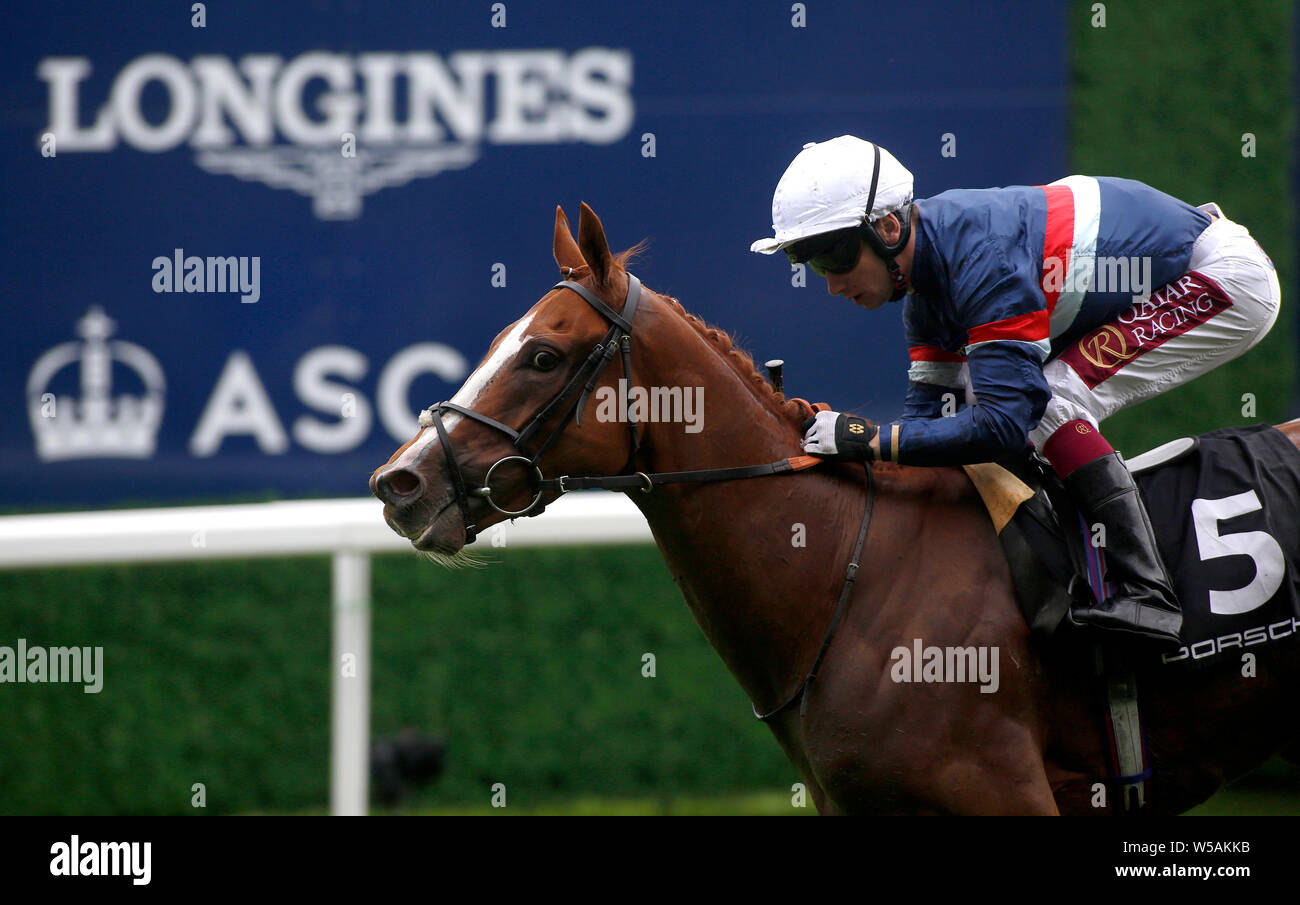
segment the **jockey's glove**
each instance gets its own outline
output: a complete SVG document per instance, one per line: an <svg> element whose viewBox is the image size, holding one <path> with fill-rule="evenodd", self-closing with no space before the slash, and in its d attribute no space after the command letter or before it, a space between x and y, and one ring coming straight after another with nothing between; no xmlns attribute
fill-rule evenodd
<svg viewBox="0 0 1300 905"><path fill-rule="evenodd" d="M805 420L802 425L804 436L802 444L806 453L838 461L859 461L873 459L874 455L869 443L878 432L878 427L857 416L825 410Z"/></svg>

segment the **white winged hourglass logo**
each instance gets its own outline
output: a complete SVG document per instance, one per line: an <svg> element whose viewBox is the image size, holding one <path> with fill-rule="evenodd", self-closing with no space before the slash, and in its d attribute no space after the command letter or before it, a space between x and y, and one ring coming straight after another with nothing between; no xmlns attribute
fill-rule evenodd
<svg viewBox="0 0 1300 905"><path fill-rule="evenodd" d="M143 347L120 340L108 341L117 325L96 305L77 322L77 331L85 342L67 342L50 349L34 362L27 385L28 414L36 443L37 456L45 462L81 458L147 458L153 455L164 403L165 379L158 361ZM46 392L53 378L65 367L80 362L81 397L61 396ZM115 398L111 392L113 361L120 362L138 375L144 386L144 395L119 394Z"/></svg>

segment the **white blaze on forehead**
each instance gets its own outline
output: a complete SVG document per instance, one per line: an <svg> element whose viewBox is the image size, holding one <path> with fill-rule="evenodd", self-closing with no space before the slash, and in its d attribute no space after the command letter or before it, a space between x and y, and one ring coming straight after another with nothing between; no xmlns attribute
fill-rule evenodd
<svg viewBox="0 0 1300 905"><path fill-rule="evenodd" d="M531 312L518 322L501 341L491 355L470 377L451 401L463 407L472 409L474 404L493 381L502 367L515 356L529 338L528 331L536 312Z"/></svg>
<svg viewBox="0 0 1300 905"><path fill-rule="evenodd" d="M474 405L494 380L503 367L514 358L530 337L528 331L536 312L531 312L513 326L510 331L500 342L487 360L477 368L451 401L467 409L474 409ZM392 468L408 467L424 459L429 446L438 441L437 429L426 428L415 442L393 463ZM454 412L448 412L442 419L448 435L464 416Z"/></svg>

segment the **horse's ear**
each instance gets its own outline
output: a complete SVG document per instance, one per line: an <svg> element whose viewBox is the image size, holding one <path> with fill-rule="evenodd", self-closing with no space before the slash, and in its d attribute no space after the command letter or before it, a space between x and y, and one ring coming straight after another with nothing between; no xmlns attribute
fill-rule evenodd
<svg viewBox="0 0 1300 905"><path fill-rule="evenodd" d="M562 273L582 267L586 263L571 233L568 221L561 207L557 205L554 238L554 257Z"/></svg>
<svg viewBox="0 0 1300 905"><path fill-rule="evenodd" d="M601 221L590 207L582 202L578 235L578 247L584 259L589 266L597 284L603 284L614 267L613 257L609 249Z"/></svg>

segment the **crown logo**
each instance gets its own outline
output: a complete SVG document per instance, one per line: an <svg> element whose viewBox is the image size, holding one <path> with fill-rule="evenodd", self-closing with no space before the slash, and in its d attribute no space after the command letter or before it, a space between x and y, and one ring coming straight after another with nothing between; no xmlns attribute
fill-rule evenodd
<svg viewBox="0 0 1300 905"><path fill-rule="evenodd" d="M75 325L84 342L66 342L47 351L33 365L27 385L28 414L36 442L36 454L43 462L83 458L147 458L152 456L163 409L165 381L157 360L143 347L119 340L108 341L117 324L95 305ZM144 395L111 395L112 365L117 360L138 374L145 388ZM59 396L45 391L56 374L75 362L80 362L81 397Z"/></svg>

